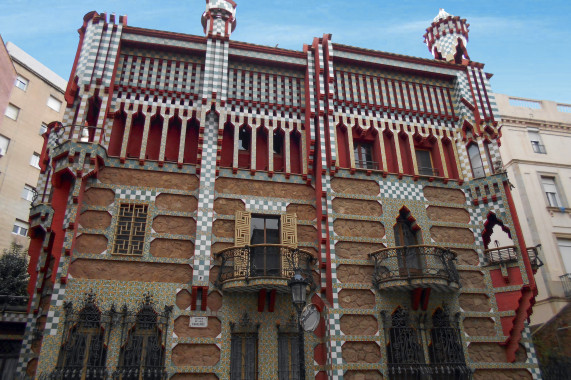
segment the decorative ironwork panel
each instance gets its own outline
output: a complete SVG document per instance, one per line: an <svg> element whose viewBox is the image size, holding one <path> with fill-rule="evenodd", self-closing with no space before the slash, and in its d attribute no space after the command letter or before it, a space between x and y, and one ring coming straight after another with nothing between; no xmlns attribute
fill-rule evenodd
<svg viewBox="0 0 571 380"><path fill-rule="evenodd" d="M114 254L142 255L145 241L145 236L147 221L147 212L148 206L143 204L121 204L119 208L119 213L118 217L113 250Z"/></svg>
<svg viewBox="0 0 571 380"><path fill-rule="evenodd" d="M244 211L236 211L235 218L235 246L239 247L249 245L250 243L250 237L251 213Z"/></svg>
<svg viewBox="0 0 571 380"><path fill-rule="evenodd" d="M282 214L281 217L281 244L293 247L297 247L297 218L296 214Z"/></svg>

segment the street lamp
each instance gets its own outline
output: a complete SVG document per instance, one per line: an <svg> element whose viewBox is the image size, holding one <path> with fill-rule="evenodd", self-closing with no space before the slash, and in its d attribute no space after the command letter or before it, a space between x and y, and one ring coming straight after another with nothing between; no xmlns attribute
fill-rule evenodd
<svg viewBox="0 0 571 380"><path fill-rule="evenodd" d="M292 295L292 301L297 312L298 316L298 338L299 360L300 373L299 380L305 380L305 368L304 345L304 331L301 324L301 314L306 302L307 295L306 290L308 283L306 279L302 277L297 269L294 275L289 281L288 286L290 287Z"/></svg>

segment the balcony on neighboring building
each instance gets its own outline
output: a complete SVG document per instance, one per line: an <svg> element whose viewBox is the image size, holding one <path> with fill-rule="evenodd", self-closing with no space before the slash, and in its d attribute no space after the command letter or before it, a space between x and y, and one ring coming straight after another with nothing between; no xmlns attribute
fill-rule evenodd
<svg viewBox="0 0 571 380"><path fill-rule="evenodd" d="M488 262L488 264L492 265L496 264L514 262L518 260L517 249L515 246L506 246L504 247L499 247L491 249L487 249L484 251Z"/></svg>
<svg viewBox="0 0 571 380"><path fill-rule="evenodd" d="M461 287L458 272L455 265L456 253L446 248L427 245L417 245L413 246L406 246L386 248L374 252L368 255L375 263L375 268L373 276L373 284L380 290L404 290L422 287L443 291L457 290Z"/></svg>
<svg viewBox="0 0 571 380"><path fill-rule="evenodd" d="M529 247L527 248L527 252L533 272L536 273L539 267L543 266L543 263L539 257L539 252L541 245L540 243L539 245L538 245L534 247Z"/></svg>
<svg viewBox="0 0 571 380"><path fill-rule="evenodd" d="M274 244L260 244L256 245L226 248L215 255L220 264L216 286L226 291L256 291L262 289L275 289L279 292L289 293L288 282L293 276L295 271L299 270L303 277L308 280L309 285L312 289L316 286L313 277L313 267L316 260L309 252L290 246Z"/></svg>
<svg viewBox="0 0 571 380"><path fill-rule="evenodd" d="M563 275L559 277L560 278L562 285L564 291L565 297L571 298L571 273L567 273Z"/></svg>

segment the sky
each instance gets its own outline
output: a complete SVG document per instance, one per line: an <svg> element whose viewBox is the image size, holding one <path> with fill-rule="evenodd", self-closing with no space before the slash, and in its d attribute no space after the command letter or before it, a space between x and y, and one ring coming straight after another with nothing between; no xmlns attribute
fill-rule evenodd
<svg viewBox="0 0 571 380"><path fill-rule="evenodd" d="M432 58L423 40L423 34L441 7L451 14L468 20L470 31L467 50L471 59L485 64L485 71L494 74L491 80L492 89L496 92L519 97L548 100L571 104L571 1L567 0L360 0L279 0L237 0L237 27L231 38L233 40L297 50L302 50L304 43L311 44L313 37L320 37L325 33L332 34L332 42L365 48L425 58ZM0 33L5 42L11 41L62 77L68 79L79 39L77 29L81 27L83 15L92 10L128 16L128 25L144 28L163 30L203 36L200 17L205 8L205 0L49 0L0 0Z"/></svg>

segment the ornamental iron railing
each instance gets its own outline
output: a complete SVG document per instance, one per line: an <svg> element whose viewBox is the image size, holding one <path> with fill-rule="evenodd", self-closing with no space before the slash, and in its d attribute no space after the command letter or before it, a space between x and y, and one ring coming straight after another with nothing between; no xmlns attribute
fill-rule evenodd
<svg viewBox="0 0 571 380"><path fill-rule="evenodd" d="M426 176L439 176L439 172L437 168L429 167L418 167L418 171L419 175Z"/></svg>
<svg viewBox="0 0 571 380"><path fill-rule="evenodd" d="M466 365L460 331L458 323L458 315L454 318L450 318L446 306L436 310L430 319L426 313L417 313L410 315L408 310L400 307L390 316L385 310L382 314L387 345L388 379L409 380L446 380L450 379L459 380L468 380L472 378L472 370ZM426 351L429 357L424 356Z"/></svg>
<svg viewBox="0 0 571 380"><path fill-rule="evenodd" d="M7 311L13 312L14 311L26 311L29 298L28 296L20 296L4 295L0 295L0 313L3 313Z"/></svg>
<svg viewBox="0 0 571 380"><path fill-rule="evenodd" d="M560 275L560 280L561 280L565 296L566 297L571 297L571 273L568 273L561 276Z"/></svg>
<svg viewBox="0 0 571 380"><path fill-rule="evenodd" d="M513 262L518 260L517 249L515 246L508 246L504 247L500 247L491 249L486 249L485 252L488 262L491 265L501 263Z"/></svg>
<svg viewBox="0 0 571 380"><path fill-rule="evenodd" d="M216 258L221 264L216 284L220 289L225 282L235 280L244 280L248 282L253 279L260 278L268 278L289 280L297 270L307 279L312 289L315 288L312 273L315 258L308 252L297 248L284 245L272 244L261 244L255 245L228 248L216 254Z"/></svg>
<svg viewBox="0 0 571 380"><path fill-rule="evenodd" d="M539 257L539 253L541 246L541 244L538 245L534 247L528 247L527 249L527 253L533 270L535 271L542 266L543 266L543 263Z"/></svg>
<svg viewBox="0 0 571 380"><path fill-rule="evenodd" d="M355 167L359 169L378 170L379 170L379 163L375 161L359 160L355 159Z"/></svg>
<svg viewBox="0 0 571 380"><path fill-rule="evenodd" d="M456 253L446 248L436 246L424 245L415 245L413 246L408 246L385 248L369 254L369 258L373 259L375 263L373 279L373 284L378 287L383 283L398 280L404 280L409 282L415 279L437 279L446 281L450 285L456 285L456 287L460 287L459 275L455 265Z"/></svg>

